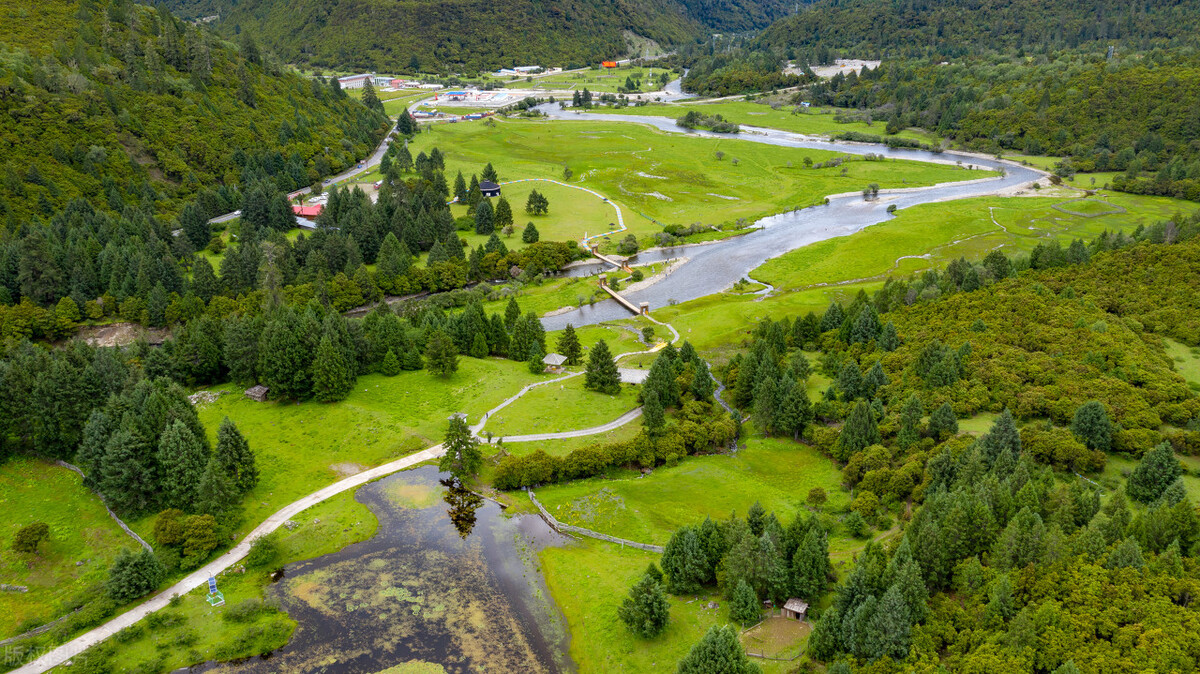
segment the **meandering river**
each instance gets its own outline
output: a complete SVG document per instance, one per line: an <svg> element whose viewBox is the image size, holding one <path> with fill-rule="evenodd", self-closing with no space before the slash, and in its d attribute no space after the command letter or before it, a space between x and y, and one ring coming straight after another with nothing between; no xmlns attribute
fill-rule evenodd
<svg viewBox="0 0 1200 674"><path fill-rule="evenodd" d="M831 198L829 204L770 216L756 222L757 232L714 243L674 247L638 253L637 263L648 263L686 256L688 261L662 280L642 290L623 295L634 303L648 302L652 310L676 302L692 300L724 290L769 259L802 246L853 233L892 217L886 210L888 205L904 208L926 203L984 195L1042 178L1042 172L1013 163L948 151L940 153L867 144L822 140L777 130L743 126L737 140L801 149L833 150L856 155L871 153L899 159L967 165L1005 172L995 178L885 192L886 200L864 201L859 194ZM551 118L568 123L572 120L604 121L647 124L663 131L705 137L732 138L729 134L683 129L666 117L565 111L556 103L538 107ZM630 317L628 312L614 301L606 301L542 319L546 330L560 330L568 324L579 326Z"/></svg>

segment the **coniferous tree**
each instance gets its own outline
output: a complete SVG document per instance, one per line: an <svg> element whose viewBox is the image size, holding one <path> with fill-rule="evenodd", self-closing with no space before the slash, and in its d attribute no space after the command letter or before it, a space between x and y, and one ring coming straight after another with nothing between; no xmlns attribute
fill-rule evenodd
<svg viewBox="0 0 1200 674"><path fill-rule="evenodd" d="M458 354L457 349L453 341L445 332L438 330L431 336L427 345L425 355L426 365L430 372L442 377L448 377L458 370Z"/></svg>
<svg viewBox="0 0 1200 674"><path fill-rule="evenodd" d="M218 461L215 455L208 463L197 487L197 497L194 510L199 513L215 517L228 511L237 503L237 492L234 484Z"/></svg>
<svg viewBox="0 0 1200 674"><path fill-rule="evenodd" d="M892 586L897 588L905 602L910 619L914 623L919 623L924 621L928 615L928 591L920 570L918 563L910 558L907 562L901 565Z"/></svg>
<svg viewBox="0 0 1200 674"><path fill-rule="evenodd" d="M479 441L473 434L467 424L465 415L455 415L450 418L447 432L444 439L443 446L444 452L439 463L439 470L450 473L461 479L467 476L476 474L483 461L482 452L479 447Z"/></svg>
<svg viewBox="0 0 1200 674"><path fill-rule="evenodd" d="M208 461L208 457L205 448L186 425L181 420L174 420L160 436L158 448L157 461L162 470L163 480L161 487L163 503L170 507L185 510L191 510L196 499L197 489Z"/></svg>
<svg viewBox="0 0 1200 674"><path fill-rule="evenodd" d="M648 433L652 436L656 436L661 433L665 425L665 415L662 403L657 391L653 389L649 389L644 392L643 399L643 423Z"/></svg>
<svg viewBox="0 0 1200 674"><path fill-rule="evenodd" d="M485 166L480 175L481 180L496 183L500 181L497 173L492 164L489 162Z"/></svg>
<svg viewBox="0 0 1200 674"><path fill-rule="evenodd" d="M590 352L585 375L585 388L611 395L619 394L620 388L620 376L615 362L604 340L599 340Z"/></svg>
<svg viewBox="0 0 1200 674"><path fill-rule="evenodd" d="M1141 503L1148 504L1158 499L1167 489L1174 482L1182 475L1182 467L1169 443L1163 442L1145 454L1128 479L1126 490L1129 497Z"/></svg>
<svg viewBox="0 0 1200 674"><path fill-rule="evenodd" d="M842 461L848 460L851 455L873 444L879 443L881 439L873 410L865 401L859 401L855 405L842 429L835 446L835 457Z"/></svg>
<svg viewBox="0 0 1200 674"><path fill-rule="evenodd" d="M398 375L402 369L400 362L393 350L389 348L380 364L380 372L386 376L391 377Z"/></svg>
<svg viewBox="0 0 1200 674"><path fill-rule="evenodd" d="M489 352L489 348L486 337L483 331L475 332L470 351L471 357L480 359L488 357Z"/></svg>
<svg viewBox="0 0 1200 674"><path fill-rule="evenodd" d="M761 619L762 607L754 591L745 579L739 579L730 602L730 620L740 623L744 626L756 623Z"/></svg>
<svg viewBox="0 0 1200 674"><path fill-rule="evenodd" d="M1112 447L1112 439L1113 429L1108 413L1104 405L1097 401L1093 400L1085 403L1076 410L1071 425L1072 432L1090 449L1104 451L1110 451Z"/></svg>
<svg viewBox="0 0 1200 674"><path fill-rule="evenodd" d="M540 235L536 227L533 222L528 222L522 232L522 241L527 244L535 243L539 241Z"/></svg>
<svg viewBox="0 0 1200 674"><path fill-rule="evenodd" d="M97 409L92 411L84 428L82 441L76 455L75 461L84 473L84 485L90 489L101 492L102 470L106 452L108 440L113 431L113 422L103 410Z"/></svg>
<svg viewBox="0 0 1200 674"><path fill-rule="evenodd" d="M510 204L504 196L498 198L494 211L494 219L493 230L501 230L506 227L513 225L513 213Z"/></svg>
<svg viewBox="0 0 1200 674"><path fill-rule="evenodd" d="M634 633L643 638L652 638L662 633L669 620L669 602L661 584L661 571L656 579L648 570L634 585L618 609L618 616ZM651 569L658 570L651 565Z"/></svg>
<svg viewBox="0 0 1200 674"><path fill-rule="evenodd" d="M1129 568L1141 569L1146 565L1137 539L1131 536L1124 539L1109 555L1105 563L1106 569Z"/></svg>
<svg viewBox="0 0 1200 674"><path fill-rule="evenodd" d="M572 325L568 324L559 339L556 345L556 349L558 353L566 358L566 365L571 366L576 366L580 364L582 357L582 347L575 331Z"/></svg>
<svg viewBox="0 0 1200 674"><path fill-rule="evenodd" d="M460 169L457 174L454 183L453 190L453 194L457 202L461 204L466 202L468 191L464 177Z"/></svg>
<svg viewBox="0 0 1200 674"><path fill-rule="evenodd" d="M157 557L148 550L142 549L137 552L132 552L124 547L118 554L109 569L109 573L104 585L107 595L119 605L132 601L155 589L162 580L165 572Z"/></svg>
<svg viewBox="0 0 1200 674"><path fill-rule="evenodd" d="M153 452L143 439L123 426L111 435L106 445L105 455L101 468L100 489L113 509L120 514L134 515L146 512L154 505L158 485L155 479L152 457Z"/></svg>
<svg viewBox="0 0 1200 674"><path fill-rule="evenodd" d="M535 340L531 343L527 362L529 370L531 374L544 374L546 367L544 360L545 354L539 342Z"/></svg>
<svg viewBox="0 0 1200 674"><path fill-rule="evenodd" d="M901 448L908 449L917 443L920 439L921 420L924 414L924 409L920 397L914 393L909 398L902 409L900 419L900 429L898 433L897 440Z"/></svg>
<svg viewBox="0 0 1200 674"><path fill-rule="evenodd" d="M260 383L267 387L273 397L299 399L306 397L311 390L307 352L309 348L302 338L304 327L291 309L284 309L273 318L266 321L260 342L258 371Z"/></svg>
<svg viewBox="0 0 1200 674"><path fill-rule="evenodd" d="M333 344L328 335L322 337L317 349L312 368L312 388L314 397L320 402L333 402L344 399L352 391L356 378L352 366L347 360L344 352Z"/></svg>
<svg viewBox="0 0 1200 674"><path fill-rule="evenodd" d="M707 575L708 562L695 530L690 527L683 527L675 532L665 547L661 562L662 570L667 580L667 590L673 594L680 595L698 591Z"/></svg>
<svg viewBox="0 0 1200 674"><path fill-rule="evenodd" d="M862 650L859 654L869 659L875 659L886 655L898 661L907 658L911 644L911 619L903 597L897 587L893 586L883 596L866 626L866 631Z"/></svg>
<svg viewBox="0 0 1200 674"><path fill-rule="evenodd" d="M374 87L370 81L364 83L362 98L362 102L369 108L383 113L383 104L376 93Z"/></svg>
<svg viewBox="0 0 1200 674"><path fill-rule="evenodd" d="M930 435L937 439L943 440L958 433L958 421L957 417L949 403L944 403L934 411L930 417L929 428Z"/></svg>
<svg viewBox="0 0 1200 674"><path fill-rule="evenodd" d="M757 674L762 671L758 666L750 661L733 628L727 625L720 627L712 626L705 635L677 665L677 674Z"/></svg>
<svg viewBox="0 0 1200 674"><path fill-rule="evenodd" d="M217 443L213 454L219 465L239 493L245 494L257 485L259 477L255 456L247 441L232 420L226 415L218 426Z"/></svg>
<svg viewBox="0 0 1200 674"><path fill-rule="evenodd" d="M779 431L792 436L794 440L798 441L813 420L813 412L805 384L795 384L788 376L787 381L791 382L779 406L776 422Z"/></svg>
<svg viewBox="0 0 1200 674"><path fill-rule="evenodd" d="M793 588L797 596L807 599L810 603L814 602L825 592L828 582L828 577L832 569L829 559L827 538L823 530L818 526L811 527L793 556L791 569Z"/></svg>

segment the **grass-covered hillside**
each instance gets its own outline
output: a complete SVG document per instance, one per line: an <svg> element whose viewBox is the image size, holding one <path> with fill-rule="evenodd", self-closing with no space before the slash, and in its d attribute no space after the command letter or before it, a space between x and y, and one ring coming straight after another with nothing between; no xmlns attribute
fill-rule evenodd
<svg viewBox="0 0 1200 674"><path fill-rule="evenodd" d="M0 212L5 230L16 231L36 218L49 219L75 198L87 199L98 210L120 213L130 206L152 216L171 212L202 187L237 186L250 174L272 175L284 190L312 184L322 175L349 165L373 148L386 129L386 118L320 84L284 74L273 57L247 44L240 50L175 18L171 14L121 0L80 2L16 0L0 7L4 30L0 55Z"/></svg>

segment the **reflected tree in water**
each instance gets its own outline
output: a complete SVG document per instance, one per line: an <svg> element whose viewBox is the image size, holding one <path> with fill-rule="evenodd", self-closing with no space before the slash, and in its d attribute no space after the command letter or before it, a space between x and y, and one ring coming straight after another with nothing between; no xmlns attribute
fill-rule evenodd
<svg viewBox="0 0 1200 674"><path fill-rule="evenodd" d="M447 513L461 538L465 539L472 531L476 522L476 512L483 502L482 497L463 486L462 481L453 477L440 480L441 484L447 488L443 498L448 507Z"/></svg>

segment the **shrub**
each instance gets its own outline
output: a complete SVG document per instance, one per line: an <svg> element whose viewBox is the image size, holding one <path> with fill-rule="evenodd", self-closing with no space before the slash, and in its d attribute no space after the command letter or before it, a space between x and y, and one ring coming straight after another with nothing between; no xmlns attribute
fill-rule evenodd
<svg viewBox="0 0 1200 674"><path fill-rule="evenodd" d="M259 537L254 541L246 558L245 562L248 567L257 568L265 567L273 562L276 558L278 554L278 546L274 537L270 535Z"/></svg>

